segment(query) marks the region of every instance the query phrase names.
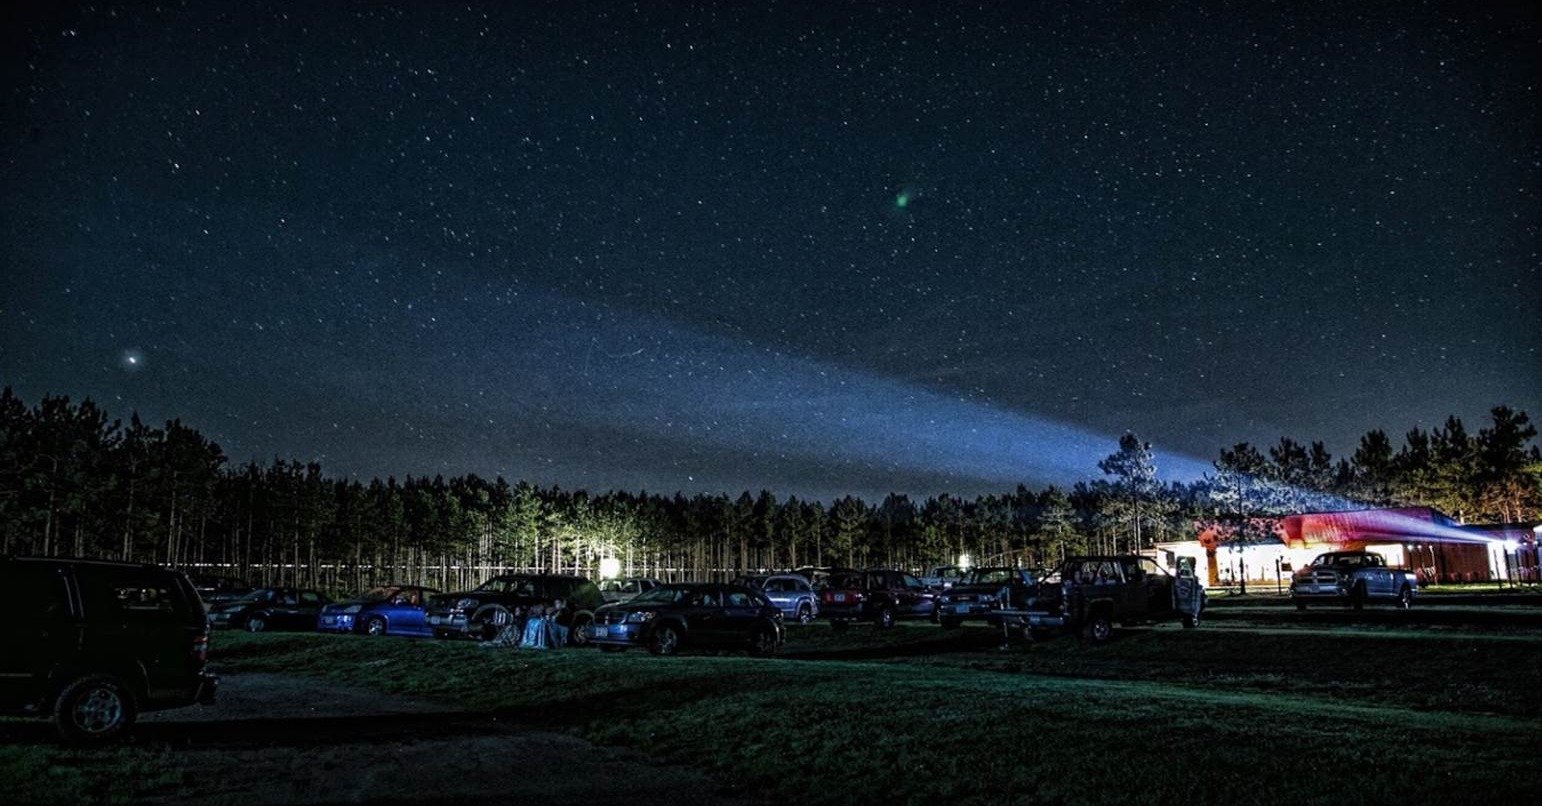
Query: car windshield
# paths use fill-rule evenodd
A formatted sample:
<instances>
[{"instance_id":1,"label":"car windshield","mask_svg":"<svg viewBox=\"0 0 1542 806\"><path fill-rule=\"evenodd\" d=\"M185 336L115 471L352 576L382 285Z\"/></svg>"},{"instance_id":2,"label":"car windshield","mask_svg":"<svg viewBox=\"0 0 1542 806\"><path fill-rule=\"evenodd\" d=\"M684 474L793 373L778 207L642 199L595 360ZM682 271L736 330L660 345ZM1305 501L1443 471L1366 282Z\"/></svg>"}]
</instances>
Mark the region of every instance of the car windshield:
<instances>
[{"instance_id":1,"label":"car windshield","mask_svg":"<svg viewBox=\"0 0 1542 806\"><path fill-rule=\"evenodd\" d=\"M635 604L657 603L662 604L669 604L681 601L688 593L688 589L666 586L660 586L641 594L630 600Z\"/></svg>"},{"instance_id":2,"label":"car windshield","mask_svg":"<svg viewBox=\"0 0 1542 806\"><path fill-rule=\"evenodd\" d=\"M980 569L973 572L968 579L969 584L976 585L991 585L1006 584L1012 581L1016 574L1013 569L1003 568Z\"/></svg>"},{"instance_id":3,"label":"car windshield","mask_svg":"<svg viewBox=\"0 0 1542 806\"><path fill-rule=\"evenodd\" d=\"M843 573L841 574L834 574L829 577L827 587L831 589L841 590L862 589L865 587L862 573Z\"/></svg>"},{"instance_id":4,"label":"car windshield","mask_svg":"<svg viewBox=\"0 0 1542 806\"><path fill-rule=\"evenodd\" d=\"M493 577L475 590L480 591L511 594L521 596L536 596L535 586L532 580L522 577Z\"/></svg>"},{"instance_id":5,"label":"car windshield","mask_svg":"<svg viewBox=\"0 0 1542 806\"><path fill-rule=\"evenodd\" d=\"M397 596L403 589L399 586L388 586L384 587L378 587L364 594L362 598L368 601L374 602L391 600Z\"/></svg>"},{"instance_id":6,"label":"car windshield","mask_svg":"<svg viewBox=\"0 0 1542 806\"><path fill-rule=\"evenodd\" d=\"M270 601L274 596L274 591L271 589L258 589L241 597L238 601L242 603L256 603Z\"/></svg>"},{"instance_id":7,"label":"car windshield","mask_svg":"<svg viewBox=\"0 0 1542 806\"><path fill-rule=\"evenodd\" d=\"M1318 556L1312 563L1313 567L1336 566L1357 566L1363 563L1363 555L1330 553Z\"/></svg>"}]
</instances>

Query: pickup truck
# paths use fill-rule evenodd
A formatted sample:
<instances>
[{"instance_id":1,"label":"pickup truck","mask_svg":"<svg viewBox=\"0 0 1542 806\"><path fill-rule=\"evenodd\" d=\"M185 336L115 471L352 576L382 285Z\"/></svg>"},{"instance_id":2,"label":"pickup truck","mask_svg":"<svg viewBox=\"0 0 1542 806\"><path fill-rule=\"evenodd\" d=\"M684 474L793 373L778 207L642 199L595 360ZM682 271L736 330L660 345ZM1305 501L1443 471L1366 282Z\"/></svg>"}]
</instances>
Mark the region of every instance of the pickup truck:
<instances>
[{"instance_id":1,"label":"pickup truck","mask_svg":"<svg viewBox=\"0 0 1542 806\"><path fill-rule=\"evenodd\" d=\"M1305 610L1313 601L1345 604L1360 610L1367 602L1380 601L1392 603L1402 609L1407 609L1418 591L1417 575L1409 570L1389 567L1381 555L1366 551L1338 551L1319 555L1308 566L1293 573L1290 589L1291 596L1298 610Z\"/></svg>"},{"instance_id":2,"label":"pickup truck","mask_svg":"<svg viewBox=\"0 0 1542 806\"><path fill-rule=\"evenodd\" d=\"M1079 631L1084 638L1100 643L1111 638L1114 624L1150 623L1180 618L1185 628L1198 627L1207 600L1204 588L1193 574L1174 576L1147 557L1131 555L1069 557L1058 569L1039 581L1037 592L1029 598L1024 610L1002 610L1000 615L1008 624L1025 622L1030 637L1049 630L1060 629Z\"/></svg>"}]
</instances>

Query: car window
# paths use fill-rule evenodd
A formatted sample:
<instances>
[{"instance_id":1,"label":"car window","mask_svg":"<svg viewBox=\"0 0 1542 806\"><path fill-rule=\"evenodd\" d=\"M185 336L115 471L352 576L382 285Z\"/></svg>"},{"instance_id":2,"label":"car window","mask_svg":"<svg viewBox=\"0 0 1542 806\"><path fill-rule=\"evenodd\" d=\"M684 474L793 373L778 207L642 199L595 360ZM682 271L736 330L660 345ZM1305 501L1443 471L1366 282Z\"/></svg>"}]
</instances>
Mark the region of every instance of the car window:
<instances>
[{"instance_id":1,"label":"car window","mask_svg":"<svg viewBox=\"0 0 1542 806\"><path fill-rule=\"evenodd\" d=\"M1138 559L1140 568L1146 572L1147 576L1152 577L1159 577L1168 576L1167 572L1163 569L1153 560L1149 558L1143 557Z\"/></svg>"},{"instance_id":2,"label":"car window","mask_svg":"<svg viewBox=\"0 0 1542 806\"><path fill-rule=\"evenodd\" d=\"M165 622L190 621L197 617L176 577L170 573L133 568L116 568L81 566L76 568L76 579L80 583L81 595L88 619L121 619L131 622Z\"/></svg>"},{"instance_id":3,"label":"car window","mask_svg":"<svg viewBox=\"0 0 1542 806\"><path fill-rule=\"evenodd\" d=\"M756 603L749 592L745 591L729 591L726 595L727 607L744 608L754 607Z\"/></svg>"},{"instance_id":4,"label":"car window","mask_svg":"<svg viewBox=\"0 0 1542 806\"><path fill-rule=\"evenodd\" d=\"M21 619L40 618L51 618L66 615L69 610L67 592L63 581L55 568L45 566L29 567L10 566L0 570L0 590L8 591L10 604L16 609L12 615Z\"/></svg>"},{"instance_id":5,"label":"car window","mask_svg":"<svg viewBox=\"0 0 1542 806\"><path fill-rule=\"evenodd\" d=\"M908 588L919 588L924 587L918 578L908 574L902 575L904 586Z\"/></svg>"},{"instance_id":6,"label":"car window","mask_svg":"<svg viewBox=\"0 0 1542 806\"><path fill-rule=\"evenodd\" d=\"M300 594L300 603L306 605L319 605L323 598L317 593L313 591L302 591Z\"/></svg>"},{"instance_id":7,"label":"car window","mask_svg":"<svg viewBox=\"0 0 1542 806\"><path fill-rule=\"evenodd\" d=\"M701 607L713 607L720 606L720 601L719 594L715 591L698 591L691 598L691 605Z\"/></svg>"}]
</instances>

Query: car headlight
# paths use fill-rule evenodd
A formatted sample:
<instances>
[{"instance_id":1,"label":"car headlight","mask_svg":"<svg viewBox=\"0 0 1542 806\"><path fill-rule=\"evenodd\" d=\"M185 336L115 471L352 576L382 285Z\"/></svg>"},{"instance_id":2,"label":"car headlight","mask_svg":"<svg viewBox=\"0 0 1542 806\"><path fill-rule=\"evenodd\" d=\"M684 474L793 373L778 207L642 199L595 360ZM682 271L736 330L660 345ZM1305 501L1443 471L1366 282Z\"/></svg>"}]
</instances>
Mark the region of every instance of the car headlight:
<instances>
[{"instance_id":1,"label":"car headlight","mask_svg":"<svg viewBox=\"0 0 1542 806\"><path fill-rule=\"evenodd\" d=\"M652 611L635 611L628 613L625 620L629 623L645 623L653 620L656 616L656 612Z\"/></svg>"},{"instance_id":2,"label":"car headlight","mask_svg":"<svg viewBox=\"0 0 1542 806\"><path fill-rule=\"evenodd\" d=\"M470 598L465 598L458 600L455 604L455 609L463 611L471 610L479 604L477 600Z\"/></svg>"}]
</instances>

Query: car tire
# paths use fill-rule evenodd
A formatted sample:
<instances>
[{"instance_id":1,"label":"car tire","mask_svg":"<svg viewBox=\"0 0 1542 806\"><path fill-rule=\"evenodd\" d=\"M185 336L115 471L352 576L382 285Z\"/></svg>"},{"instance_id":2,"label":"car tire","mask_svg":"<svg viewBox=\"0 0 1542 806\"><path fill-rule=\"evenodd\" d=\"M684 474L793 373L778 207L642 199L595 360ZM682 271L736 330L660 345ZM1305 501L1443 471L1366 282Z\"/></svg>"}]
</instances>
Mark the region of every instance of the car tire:
<instances>
[{"instance_id":1,"label":"car tire","mask_svg":"<svg viewBox=\"0 0 1542 806\"><path fill-rule=\"evenodd\" d=\"M1398 596L1396 604L1399 609L1406 610L1410 609L1412 602L1412 592L1409 586L1405 584L1401 589Z\"/></svg>"},{"instance_id":2,"label":"car tire","mask_svg":"<svg viewBox=\"0 0 1542 806\"><path fill-rule=\"evenodd\" d=\"M1107 642L1112 636L1113 626L1108 616L1099 613L1091 616L1083 627L1082 634L1085 639L1098 644Z\"/></svg>"},{"instance_id":3,"label":"car tire","mask_svg":"<svg viewBox=\"0 0 1542 806\"><path fill-rule=\"evenodd\" d=\"M668 625L659 625L653 632L650 638L649 645L650 652L655 655L664 656L671 656L678 653L680 642L680 634L674 626Z\"/></svg>"},{"instance_id":4,"label":"car tire","mask_svg":"<svg viewBox=\"0 0 1542 806\"><path fill-rule=\"evenodd\" d=\"M481 607L468 619L467 634L475 640L485 641L493 639L506 627L513 623L513 615L508 609L501 605L493 604Z\"/></svg>"},{"instance_id":5,"label":"car tire","mask_svg":"<svg viewBox=\"0 0 1542 806\"><path fill-rule=\"evenodd\" d=\"M377 616L371 616L366 619L363 632L367 635L372 636L382 636L386 634L387 630L387 624L384 618Z\"/></svg>"},{"instance_id":6,"label":"car tire","mask_svg":"<svg viewBox=\"0 0 1542 806\"><path fill-rule=\"evenodd\" d=\"M880 629L888 629L894 626L895 620L895 616L893 610L887 607L881 607L878 611L875 617L875 625Z\"/></svg>"},{"instance_id":7,"label":"car tire","mask_svg":"<svg viewBox=\"0 0 1542 806\"><path fill-rule=\"evenodd\" d=\"M255 633L264 632L268 627L266 618L261 614L251 616L246 620L245 627L247 631Z\"/></svg>"},{"instance_id":8,"label":"car tire","mask_svg":"<svg viewBox=\"0 0 1542 806\"><path fill-rule=\"evenodd\" d=\"M756 631L751 637L749 651L751 657L769 657L775 654L777 647L775 632L769 629L763 628Z\"/></svg>"},{"instance_id":9,"label":"car tire","mask_svg":"<svg viewBox=\"0 0 1542 806\"><path fill-rule=\"evenodd\" d=\"M1350 607L1354 610L1363 610L1366 599L1366 590L1364 582L1360 582L1355 585L1351 592L1350 599Z\"/></svg>"},{"instance_id":10,"label":"car tire","mask_svg":"<svg viewBox=\"0 0 1542 806\"><path fill-rule=\"evenodd\" d=\"M1199 627L1201 623L1201 615L1197 613L1192 614L1185 614L1182 619L1182 624L1185 629L1193 629Z\"/></svg>"},{"instance_id":11,"label":"car tire","mask_svg":"<svg viewBox=\"0 0 1542 806\"><path fill-rule=\"evenodd\" d=\"M807 601L799 605L796 616L796 619L799 624L808 624L813 620L812 607Z\"/></svg>"},{"instance_id":12,"label":"car tire","mask_svg":"<svg viewBox=\"0 0 1542 806\"><path fill-rule=\"evenodd\" d=\"M136 702L132 693L122 680L111 675L95 674L78 677L63 688L55 701L53 711L53 723L62 740L70 745L87 747L104 745L120 738L130 729L137 716Z\"/></svg>"},{"instance_id":13,"label":"car tire","mask_svg":"<svg viewBox=\"0 0 1542 806\"><path fill-rule=\"evenodd\" d=\"M938 622L943 629L955 629L961 626L963 620L955 618L941 618Z\"/></svg>"},{"instance_id":14,"label":"car tire","mask_svg":"<svg viewBox=\"0 0 1542 806\"><path fill-rule=\"evenodd\" d=\"M583 614L576 614L569 624L568 639L567 644L572 647L587 647L590 643L590 638L588 627L593 617Z\"/></svg>"}]
</instances>

